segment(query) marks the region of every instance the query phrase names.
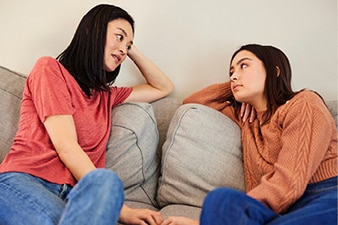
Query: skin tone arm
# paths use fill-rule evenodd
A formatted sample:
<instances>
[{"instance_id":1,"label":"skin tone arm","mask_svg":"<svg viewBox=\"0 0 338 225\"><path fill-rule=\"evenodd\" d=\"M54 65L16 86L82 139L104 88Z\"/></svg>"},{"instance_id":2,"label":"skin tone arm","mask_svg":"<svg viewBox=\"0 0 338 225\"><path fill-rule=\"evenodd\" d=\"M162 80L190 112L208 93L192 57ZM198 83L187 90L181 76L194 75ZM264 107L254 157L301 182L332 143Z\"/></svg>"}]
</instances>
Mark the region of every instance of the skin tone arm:
<instances>
[{"instance_id":1,"label":"skin tone arm","mask_svg":"<svg viewBox=\"0 0 338 225\"><path fill-rule=\"evenodd\" d=\"M84 176L91 171L95 169L94 165L87 155L78 144L76 131L72 115L54 115L49 117L45 120L44 124L54 146L58 154L60 159L66 166L72 174L78 181Z\"/></svg>"},{"instance_id":2,"label":"skin tone arm","mask_svg":"<svg viewBox=\"0 0 338 225\"><path fill-rule=\"evenodd\" d=\"M133 87L133 91L130 95L124 102L140 102L138 101L147 102L151 102L164 97L170 94L174 90L174 85L170 79L153 63L145 56L132 44L131 47L128 51L128 55L138 68L144 77L147 83L138 85Z\"/></svg>"}]
</instances>

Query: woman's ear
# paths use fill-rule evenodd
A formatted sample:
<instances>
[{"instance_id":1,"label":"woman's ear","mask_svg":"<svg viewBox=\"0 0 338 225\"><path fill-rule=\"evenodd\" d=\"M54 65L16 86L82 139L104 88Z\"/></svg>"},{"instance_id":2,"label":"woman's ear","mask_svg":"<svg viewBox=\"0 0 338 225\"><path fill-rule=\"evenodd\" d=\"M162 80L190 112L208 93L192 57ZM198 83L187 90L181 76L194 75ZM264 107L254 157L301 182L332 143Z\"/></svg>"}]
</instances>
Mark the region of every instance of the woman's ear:
<instances>
[{"instance_id":1,"label":"woman's ear","mask_svg":"<svg viewBox=\"0 0 338 225\"><path fill-rule=\"evenodd\" d=\"M280 75L280 69L277 65L276 68L276 74L278 78Z\"/></svg>"}]
</instances>

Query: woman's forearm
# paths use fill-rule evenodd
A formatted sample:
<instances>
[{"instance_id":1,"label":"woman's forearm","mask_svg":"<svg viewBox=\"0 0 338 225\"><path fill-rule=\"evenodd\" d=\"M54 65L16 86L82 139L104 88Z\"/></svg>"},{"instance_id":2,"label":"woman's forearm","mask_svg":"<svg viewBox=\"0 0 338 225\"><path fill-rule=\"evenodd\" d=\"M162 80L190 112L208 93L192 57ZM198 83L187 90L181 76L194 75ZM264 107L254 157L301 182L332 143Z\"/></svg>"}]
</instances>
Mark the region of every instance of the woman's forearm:
<instances>
[{"instance_id":1,"label":"woman's forearm","mask_svg":"<svg viewBox=\"0 0 338 225\"><path fill-rule=\"evenodd\" d=\"M156 88L165 92L170 93L172 92L174 86L172 82L155 64L138 50L136 46L132 46L132 47L128 54L140 71L146 80L148 84L149 84L155 88Z\"/></svg>"}]
</instances>

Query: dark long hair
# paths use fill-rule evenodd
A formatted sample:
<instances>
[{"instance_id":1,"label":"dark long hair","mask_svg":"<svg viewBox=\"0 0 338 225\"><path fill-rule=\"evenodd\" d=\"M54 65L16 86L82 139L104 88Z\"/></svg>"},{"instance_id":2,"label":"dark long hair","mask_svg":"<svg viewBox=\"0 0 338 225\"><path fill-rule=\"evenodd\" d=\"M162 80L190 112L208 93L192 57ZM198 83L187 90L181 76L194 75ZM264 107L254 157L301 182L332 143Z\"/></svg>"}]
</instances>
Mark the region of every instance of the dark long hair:
<instances>
[{"instance_id":1,"label":"dark long hair","mask_svg":"<svg viewBox=\"0 0 338 225\"><path fill-rule=\"evenodd\" d=\"M90 99L91 93L91 89L98 90L108 91L110 85L114 82L120 71L120 64L113 72L108 72L104 70L104 51L106 40L107 26L110 21L117 19L124 19L129 22L134 33L134 20L126 11L117 6L105 4L100 4L91 9L81 20L70 44L57 58L61 64L65 67L76 80L81 88L87 95Z\"/></svg>"},{"instance_id":2,"label":"dark long hair","mask_svg":"<svg viewBox=\"0 0 338 225\"><path fill-rule=\"evenodd\" d=\"M249 51L262 61L265 68L266 73L266 77L264 94L267 99L267 110L263 118L263 123L269 121L274 112L278 109L279 106L285 103L298 93L292 90L291 81L292 72L290 63L286 55L279 49L275 47L271 46L266 46L255 44L247 44L249 45L244 45L237 50L232 56L230 63L231 64L234 58L240 51L245 50Z\"/></svg>"}]
</instances>

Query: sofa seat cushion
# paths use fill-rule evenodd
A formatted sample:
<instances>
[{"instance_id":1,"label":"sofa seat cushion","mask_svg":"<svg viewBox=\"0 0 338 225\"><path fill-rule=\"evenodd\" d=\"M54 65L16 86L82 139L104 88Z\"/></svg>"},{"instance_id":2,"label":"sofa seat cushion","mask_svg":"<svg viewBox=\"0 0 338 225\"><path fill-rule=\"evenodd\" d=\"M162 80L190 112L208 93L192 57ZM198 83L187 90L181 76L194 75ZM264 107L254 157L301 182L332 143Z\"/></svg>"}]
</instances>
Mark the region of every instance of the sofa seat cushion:
<instances>
[{"instance_id":1,"label":"sofa seat cushion","mask_svg":"<svg viewBox=\"0 0 338 225\"><path fill-rule=\"evenodd\" d=\"M245 192L245 187L241 143L241 133L239 127L230 119L214 109L198 104L188 104L182 106L177 110L170 123L166 139L162 151L162 164L157 195L157 200L160 206L163 207L173 204L178 204L190 206L201 207L205 196L210 191L217 187L222 186L231 187Z\"/></svg>"},{"instance_id":2,"label":"sofa seat cushion","mask_svg":"<svg viewBox=\"0 0 338 225\"><path fill-rule=\"evenodd\" d=\"M117 173L123 182L125 191L125 197L126 201L131 201L143 203L157 208L156 197L157 184L160 162L157 150L158 142L158 134L157 125L151 104L145 103L127 103L116 106L113 110L112 115L112 125L109 140L107 146L106 167Z\"/></svg>"},{"instance_id":3,"label":"sofa seat cushion","mask_svg":"<svg viewBox=\"0 0 338 225\"><path fill-rule=\"evenodd\" d=\"M200 207L192 206L177 204L170 204L172 205L168 205L162 208L160 211L164 219L165 219L172 216L178 216L187 217L195 220L199 220L200 219L201 209Z\"/></svg>"}]
</instances>

